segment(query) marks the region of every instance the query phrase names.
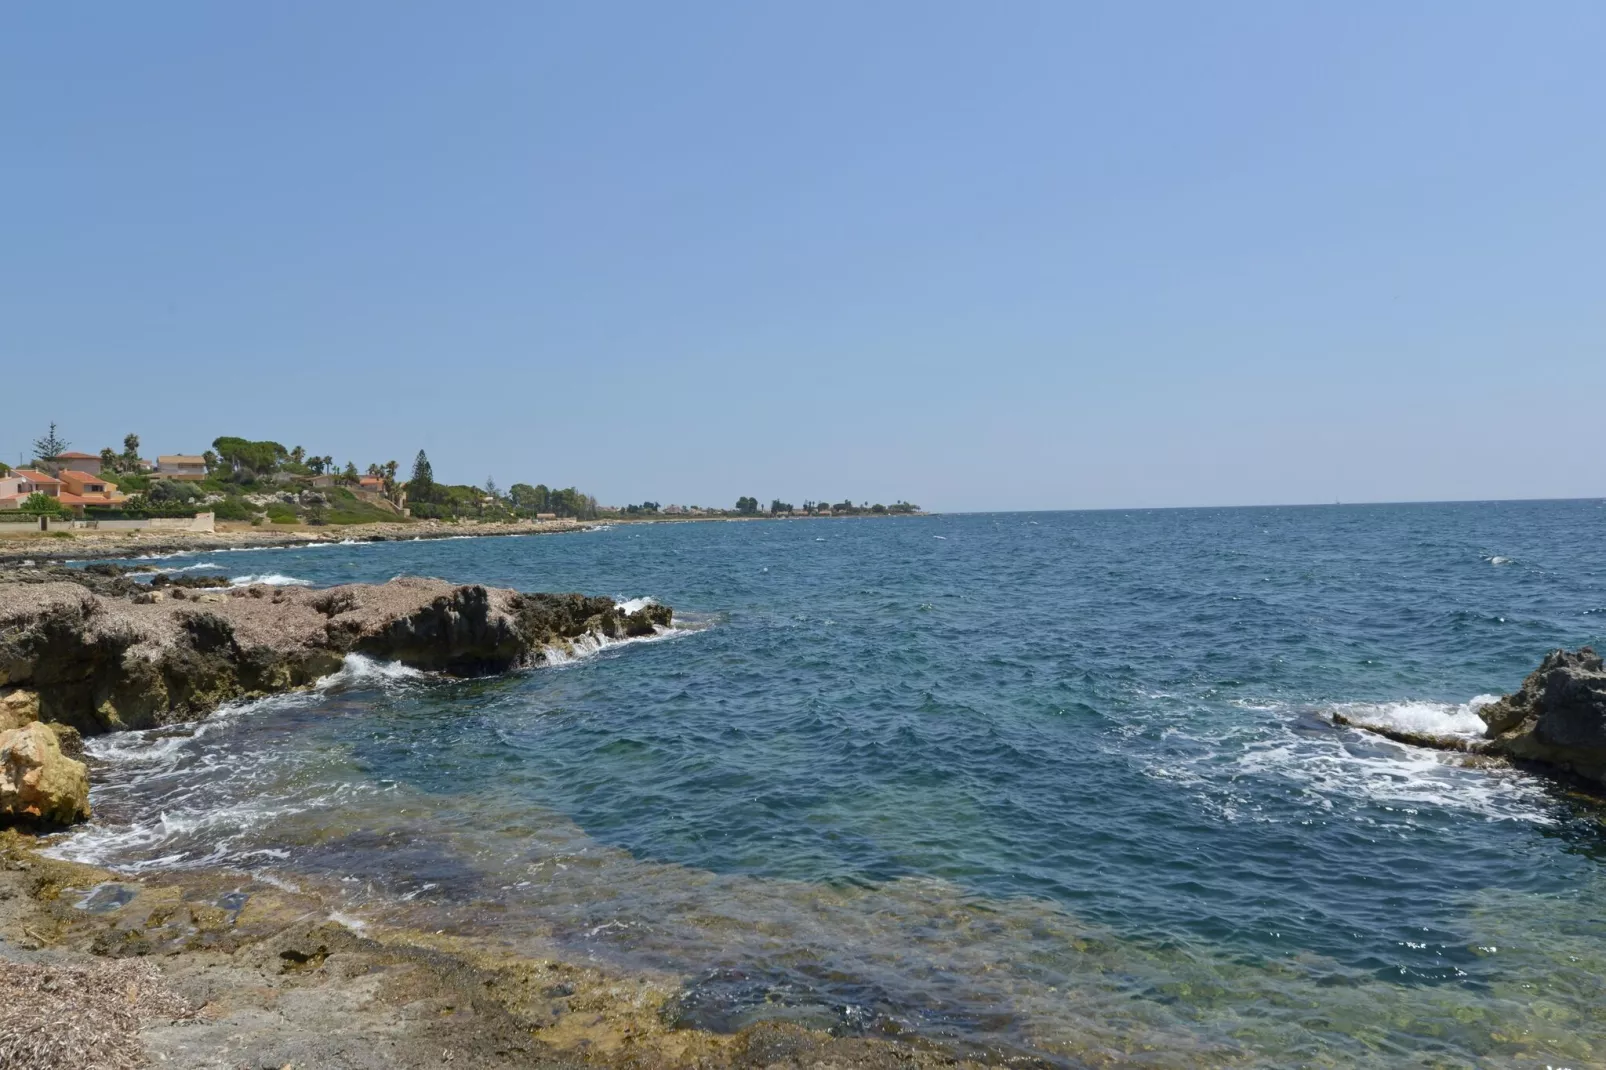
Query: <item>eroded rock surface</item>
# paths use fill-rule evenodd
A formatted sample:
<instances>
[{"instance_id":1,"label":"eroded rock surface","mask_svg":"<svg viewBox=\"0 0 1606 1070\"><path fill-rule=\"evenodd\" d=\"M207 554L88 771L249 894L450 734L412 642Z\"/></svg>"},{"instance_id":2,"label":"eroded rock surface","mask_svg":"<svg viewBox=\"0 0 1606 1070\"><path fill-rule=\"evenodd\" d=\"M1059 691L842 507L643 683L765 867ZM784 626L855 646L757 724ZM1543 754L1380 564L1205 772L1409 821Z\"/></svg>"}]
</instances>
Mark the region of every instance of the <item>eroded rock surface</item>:
<instances>
[{"instance_id":1,"label":"eroded rock surface","mask_svg":"<svg viewBox=\"0 0 1606 1070\"><path fill-rule=\"evenodd\" d=\"M97 579L89 584L58 578L37 582L0 582L0 689L7 718L61 722L86 734L151 727L202 717L223 702L304 687L339 669L346 654L355 653L453 675L480 675L536 665L585 635L612 638L649 634L670 624L670 608L653 604L627 615L608 598L537 594L418 578L400 578L381 585L349 585L319 590L260 586L201 592L171 589L165 597L144 587L116 594Z\"/></svg>"},{"instance_id":2,"label":"eroded rock surface","mask_svg":"<svg viewBox=\"0 0 1606 1070\"><path fill-rule=\"evenodd\" d=\"M1597 652L1587 647L1574 652L1555 650L1546 656L1538 669L1527 677L1519 690L1478 711L1487 727L1486 753L1552 765L1606 785L1606 667Z\"/></svg>"},{"instance_id":3,"label":"eroded rock surface","mask_svg":"<svg viewBox=\"0 0 1606 1070\"><path fill-rule=\"evenodd\" d=\"M45 725L35 722L0 732L0 819L31 824L65 825L86 819L90 816L88 775L85 764L64 755L55 732Z\"/></svg>"}]
</instances>

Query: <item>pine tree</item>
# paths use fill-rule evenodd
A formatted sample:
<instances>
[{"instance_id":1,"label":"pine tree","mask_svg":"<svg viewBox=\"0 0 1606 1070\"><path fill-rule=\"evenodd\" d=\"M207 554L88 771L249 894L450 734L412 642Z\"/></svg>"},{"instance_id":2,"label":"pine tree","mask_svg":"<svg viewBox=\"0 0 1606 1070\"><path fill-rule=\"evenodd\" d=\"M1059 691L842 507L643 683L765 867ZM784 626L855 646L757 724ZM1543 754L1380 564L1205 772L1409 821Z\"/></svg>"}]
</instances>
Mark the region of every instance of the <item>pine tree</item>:
<instances>
[{"instance_id":1,"label":"pine tree","mask_svg":"<svg viewBox=\"0 0 1606 1070\"><path fill-rule=\"evenodd\" d=\"M40 460L51 460L68 450L70 446L69 442L59 437L57 433L57 425L52 421L46 436L34 441L33 446L35 457Z\"/></svg>"},{"instance_id":2,"label":"pine tree","mask_svg":"<svg viewBox=\"0 0 1606 1070\"><path fill-rule=\"evenodd\" d=\"M432 468L425 452L422 448L416 456L412 472L411 483L417 487L427 487L433 484Z\"/></svg>"}]
</instances>

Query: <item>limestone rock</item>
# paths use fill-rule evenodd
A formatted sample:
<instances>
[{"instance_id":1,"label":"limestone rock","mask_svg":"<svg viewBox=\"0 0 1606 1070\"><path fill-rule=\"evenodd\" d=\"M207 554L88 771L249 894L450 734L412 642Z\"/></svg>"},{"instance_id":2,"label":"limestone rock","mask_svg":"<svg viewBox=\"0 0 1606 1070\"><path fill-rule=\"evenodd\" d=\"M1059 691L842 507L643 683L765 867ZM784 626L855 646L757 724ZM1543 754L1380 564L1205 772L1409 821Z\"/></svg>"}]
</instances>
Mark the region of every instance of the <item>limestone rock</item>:
<instances>
[{"instance_id":1,"label":"limestone rock","mask_svg":"<svg viewBox=\"0 0 1606 1070\"><path fill-rule=\"evenodd\" d=\"M39 719L39 698L36 692L21 688L0 690L0 731L20 727Z\"/></svg>"},{"instance_id":2,"label":"limestone rock","mask_svg":"<svg viewBox=\"0 0 1606 1070\"><path fill-rule=\"evenodd\" d=\"M67 825L90 817L88 776L85 764L64 756L54 732L43 724L36 722L23 727L0 732L0 821Z\"/></svg>"},{"instance_id":3,"label":"limestone rock","mask_svg":"<svg viewBox=\"0 0 1606 1070\"><path fill-rule=\"evenodd\" d=\"M1574 652L1554 650L1545 657L1538 669L1527 677L1519 690L1480 710L1489 739L1487 753L1552 765L1606 785L1606 669L1599 654L1587 647Z\"/></svg>"},{"instance_id":4,"label":"limestone rock","mask_svg":"<svg viewBox=\"0 0 1606 1070\"><path fill-rule=\"evenodd\" d=\"M294 587L202 593L170 584L167 601L146 600L143 588L131 595L105 596L85 585L62 579L21 584L0 581L0 685L21 685L38 698L30 717L72 726L85 734L150 727L201 718L221 704L307 686L339 669L346 655L354 653L453 675L482 675L537 665L587 635L606 638L650 635L671 622L670 607L650 604L628 614L610 599L571 594L534 594L409 576L378 585L351 584L322 590Z\"/></svg>"}]
</instances>

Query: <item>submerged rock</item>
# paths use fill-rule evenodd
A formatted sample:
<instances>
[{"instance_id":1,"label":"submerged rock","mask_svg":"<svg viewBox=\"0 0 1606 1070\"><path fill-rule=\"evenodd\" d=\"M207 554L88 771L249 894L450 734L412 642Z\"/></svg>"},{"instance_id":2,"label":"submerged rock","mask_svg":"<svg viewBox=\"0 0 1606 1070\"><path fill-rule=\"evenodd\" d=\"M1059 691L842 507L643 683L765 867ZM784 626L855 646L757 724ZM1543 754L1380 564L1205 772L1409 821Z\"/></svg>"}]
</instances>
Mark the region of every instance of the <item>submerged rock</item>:
<instances>
[{"instance_id":1,"label":"submerged rock","mask_svg":"<svg viewBox=\"0 0 1606 1070\"><path fill-rule=\"evenodd\" d=\"M90 816L88 775L85 764L63 755L56 733L44 724L36 722L0 733L0 819L30 823L67 825Z\"/></svg>"}]
</instances>

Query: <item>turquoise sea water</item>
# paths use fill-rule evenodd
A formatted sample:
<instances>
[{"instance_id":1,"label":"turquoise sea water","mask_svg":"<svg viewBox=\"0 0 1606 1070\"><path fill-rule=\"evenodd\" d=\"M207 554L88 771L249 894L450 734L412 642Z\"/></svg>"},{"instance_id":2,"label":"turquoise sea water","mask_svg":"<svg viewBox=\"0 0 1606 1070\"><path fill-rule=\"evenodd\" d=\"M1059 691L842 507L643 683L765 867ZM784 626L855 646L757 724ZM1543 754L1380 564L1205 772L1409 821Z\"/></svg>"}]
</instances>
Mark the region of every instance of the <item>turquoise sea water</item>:
<instances>
[{"instance_id":1,"label":"turquoise sea water","mask_svg":"<svg viewBox=\"0 0 1606 1070\"><path fill-rule=\"evenodd\" d=\"M323 585L413 573L534 590L575 590L672 603L681 627L669 638L608 648L570 664L489 680L447 681L356 662L318 691L229 710L193 733L146 732L94 740L97 819L61 848L67 856L138 869L215 864L338 887L352 909L519 942L552 941L604 961L670 971L682 979L678 1019L718 1029L778 1016L844 1032L911 1034L984 1055L1074 1066L1606 1066L1606 828L1597 802L1549 779L1405 747L1329 723L1333 709L1436 731L1475 731L1475 698L1513 688L1551 647L1606 642L1606 504L1581 501L994 515L624 526L580 534L202 554L160 564Z\"/></svg>"}]
</instances>

